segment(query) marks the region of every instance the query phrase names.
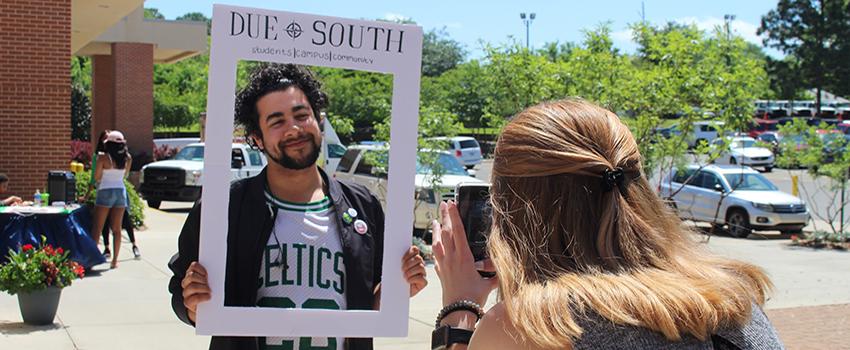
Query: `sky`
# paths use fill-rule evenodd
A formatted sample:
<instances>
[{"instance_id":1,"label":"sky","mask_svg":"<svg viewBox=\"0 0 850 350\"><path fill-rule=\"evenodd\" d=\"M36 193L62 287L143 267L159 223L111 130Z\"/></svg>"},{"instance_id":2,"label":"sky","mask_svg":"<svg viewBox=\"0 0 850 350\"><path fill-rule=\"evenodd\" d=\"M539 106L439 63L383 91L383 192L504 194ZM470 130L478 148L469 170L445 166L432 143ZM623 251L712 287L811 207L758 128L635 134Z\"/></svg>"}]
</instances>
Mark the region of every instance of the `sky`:
<instances>
[{"instance_id":1,"label":"sky","mask_svg":"<svg viewBox=\"0 0 850 350\"><path fill-rule=\"evenodd\" d=\"M273 0L230 0L222 4L362 19L412 19L426 31L433 29L444 29L450 37L462 44L469 58L483 57L482 42L498 45L515 41L525 44L526 27L519 13L535 13L536 17L529 26L530 45L536 49L549 42L582 42L584 30L591 30L604 23L610 23L614 45L626 53L634 53L636 46L631 39L629 24L639 22L643 16L650 23L661 25L671 22L694 23L703 30L711 31L715 26L722 25L726 14L735 15L730 28L748 41L762 46L762 40L755 34L762 16L777 5L777 1L755 0L747 1L731 0L697 1L641 0L562 0L558 1L528 0L521 1L435 0L417 1L385 0L369 1L309 0L295 1ZM156 8L169 20L190 12L199 12L211 17L213 0L145 0L145 8ZM783 57L781 52L769 48L764 51L774 57Z\"/></svg>"}]
</instances>

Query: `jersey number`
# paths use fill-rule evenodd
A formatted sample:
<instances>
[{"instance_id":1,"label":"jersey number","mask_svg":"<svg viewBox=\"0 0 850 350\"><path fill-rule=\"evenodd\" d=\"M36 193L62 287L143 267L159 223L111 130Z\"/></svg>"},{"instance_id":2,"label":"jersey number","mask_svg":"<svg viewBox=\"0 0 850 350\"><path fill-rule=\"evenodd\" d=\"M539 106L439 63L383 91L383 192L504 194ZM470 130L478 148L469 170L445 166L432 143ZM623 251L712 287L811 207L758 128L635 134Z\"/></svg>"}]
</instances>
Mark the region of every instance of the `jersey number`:
<instances>
[{"instance_id":1,"label":"jersey number","mask_svg":"<svg viewBox=\"0 0 850 350\"><path fill-rule=\"evenodd\" d=\"M263 307L288 308L296 308L295 304L290 298L282 297L263 297L258 302L258 306ZM299 340L299 350L337 350L337 339L333 337L327 339L327 346L316 346L312 345L312 337L301 337ZM307 299L300 307L304 309L321 309L340 310L339 306L334 300L324 299ZM279 345L270 345L265 343L265 338L260 343L260 349L275 350L294 350L294 340L285 340Z\"/></svg>"}]
</instances>

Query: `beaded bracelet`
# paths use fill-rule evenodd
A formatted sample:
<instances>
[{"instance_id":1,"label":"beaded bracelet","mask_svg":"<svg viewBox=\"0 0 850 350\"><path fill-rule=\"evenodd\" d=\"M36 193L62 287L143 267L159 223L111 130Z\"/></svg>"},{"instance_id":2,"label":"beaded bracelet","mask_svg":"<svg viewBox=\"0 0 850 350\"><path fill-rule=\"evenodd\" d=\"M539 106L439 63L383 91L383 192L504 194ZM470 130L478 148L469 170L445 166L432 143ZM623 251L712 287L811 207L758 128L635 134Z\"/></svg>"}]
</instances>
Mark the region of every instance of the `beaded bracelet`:
<instances>
[{"instance_id":1,"label":"beaded bracelet","mask_svg":"<svg viewBox=\"0 0 850 350\"><path fill-rule=\"evenodd\" d=\"M456 311L469 311L473 313L477 316L476 322L482 318L484 314L482 307L477 303L473 301L467 300L461 300L452 303L442 308L437 317L435 327L439 327L442 320L447 316L452 313Z\"/></svg>"}]
</instances>

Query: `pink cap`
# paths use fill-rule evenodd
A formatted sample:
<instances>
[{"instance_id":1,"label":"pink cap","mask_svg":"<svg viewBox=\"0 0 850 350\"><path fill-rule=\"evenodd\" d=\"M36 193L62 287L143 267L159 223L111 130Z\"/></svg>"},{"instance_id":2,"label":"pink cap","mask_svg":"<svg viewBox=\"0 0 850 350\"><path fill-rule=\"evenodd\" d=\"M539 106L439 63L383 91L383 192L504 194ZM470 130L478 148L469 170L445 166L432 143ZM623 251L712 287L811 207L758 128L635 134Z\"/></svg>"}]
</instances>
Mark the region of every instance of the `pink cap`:
<instances>
[{"instance_id":1,"label":"pink cap","mask_svg":"<svg viewBox=\"0 0 850 350\"><path fill-rule=\"evenodd\" d=\"M105 142L110 142L125 143L125 139L123 134L119 131L115 130L108 132Z\"/></svg>"}]
</instances>

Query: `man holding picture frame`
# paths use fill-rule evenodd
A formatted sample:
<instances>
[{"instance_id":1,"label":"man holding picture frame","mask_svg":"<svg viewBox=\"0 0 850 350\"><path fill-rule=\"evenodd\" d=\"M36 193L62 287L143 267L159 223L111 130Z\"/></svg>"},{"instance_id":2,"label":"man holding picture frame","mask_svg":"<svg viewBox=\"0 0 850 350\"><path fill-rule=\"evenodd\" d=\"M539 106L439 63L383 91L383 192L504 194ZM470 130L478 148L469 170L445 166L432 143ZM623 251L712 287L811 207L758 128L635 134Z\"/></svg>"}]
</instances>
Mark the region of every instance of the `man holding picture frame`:
<instances>
[{"instance_id":1,"label":"man holding picture frame","mask_svg":"<svg viewBox=\"0 0 850 350\"><path fill-rule=\"evenodd\" d=\"M320 127L322 120L321 110L327 105L327 96L321 91L319 82L307 68L292 64L263 64L252 74L248 85L239 92L236 103L236 121L245 129L246 141L266 154L270 162L259 175L234 182L231 186L228 214L226 271L224 285L224 305L247 307L312 308L348 310L378 310L380 303L384 231L384 214L378 199L363 186L337 180L329 176L316 165L322 138ZM180 234L178 252L168 265L174 274L169 284L174 312L183 321L194 326L198 304L212 298L206 270L198 261L201 208L200 202L193 207ZM213 337L210 349L372 349L372 338L302 337ZM424 263L416 247L411 247L403 256L401 265L404 278L410 285L410 296L417 294L426 284Z\"/></svg>"}]
</instances>

